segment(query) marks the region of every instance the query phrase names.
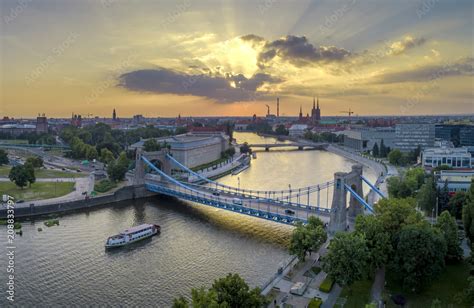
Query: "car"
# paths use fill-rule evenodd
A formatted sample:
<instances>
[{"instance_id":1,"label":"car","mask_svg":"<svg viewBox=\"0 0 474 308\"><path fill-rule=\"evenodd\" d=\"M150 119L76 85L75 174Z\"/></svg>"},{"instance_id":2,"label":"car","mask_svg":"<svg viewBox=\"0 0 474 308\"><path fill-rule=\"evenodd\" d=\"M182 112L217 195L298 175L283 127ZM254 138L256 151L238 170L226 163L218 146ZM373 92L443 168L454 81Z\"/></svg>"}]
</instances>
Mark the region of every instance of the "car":
<instances>
[{"instance_id":1,"label":"car","mask_svg":"<svg viewBox=\"0 0 474 308\"><path fill-rule=\"evenodd\" d=\"M24 203L26 201L22 200L19 200L15 203Z\"/></svg>"},{"instance_id":2,"label":"car","mask_svg":"<svg viewBox=\"0 0 474 308\"><path fill-rule=\"evenodd\" d=\"M295 213L295 211L288 209L287 210L286 208L285 213L289 215L294 215Z\"/></svg>"},{"instance_id":3,"label":"car","mask_svg":"<svg viewBox=\"0 0 474 308\"><path fill-rule=\"evenodd\" d=\"M212 192L212 195L216 196L220 196L220 193L218 192Z\"/></svg>"},{"instance_id":4,"label":"car","mask_svg":"<svg viewBox=\"0 0 474 308\"><path fill-rule=\"evenodd\" d=\"M242 205L243 203L241 199L237 198L233 198L232 201L232 203L238 205Z\"/></svg>"}]
</instances>

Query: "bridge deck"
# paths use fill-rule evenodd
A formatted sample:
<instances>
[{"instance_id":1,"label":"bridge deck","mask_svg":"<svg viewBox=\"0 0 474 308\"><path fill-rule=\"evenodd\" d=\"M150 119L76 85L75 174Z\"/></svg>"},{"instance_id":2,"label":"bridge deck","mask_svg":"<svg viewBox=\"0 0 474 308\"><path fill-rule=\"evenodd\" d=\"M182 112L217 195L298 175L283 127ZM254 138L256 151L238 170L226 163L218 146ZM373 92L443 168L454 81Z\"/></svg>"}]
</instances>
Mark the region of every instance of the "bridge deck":
<instances>
[{"instance_id":1,"label":"bridge deck","mask_svg":"<svg viewBox=\"0 0 474 308\"><path fill-rule=\"evenodd\" d=\"M221 191L217 192L209 187L203 187L200 189L192 191L173 184L157 181L147 180L146 186L149 190L186 200L200 203L235 212L286 224L293 224L297 221L306 222L309 216L316 216L325 222L329 222L329 210L321 209L314 207L306 207L305 205L295 206L280 204L272 200L267 200L263 198L249 198L237 197L233 194ZM286 210L290 210L295 214L290 214Z\"/></svg>"}]
</instances>

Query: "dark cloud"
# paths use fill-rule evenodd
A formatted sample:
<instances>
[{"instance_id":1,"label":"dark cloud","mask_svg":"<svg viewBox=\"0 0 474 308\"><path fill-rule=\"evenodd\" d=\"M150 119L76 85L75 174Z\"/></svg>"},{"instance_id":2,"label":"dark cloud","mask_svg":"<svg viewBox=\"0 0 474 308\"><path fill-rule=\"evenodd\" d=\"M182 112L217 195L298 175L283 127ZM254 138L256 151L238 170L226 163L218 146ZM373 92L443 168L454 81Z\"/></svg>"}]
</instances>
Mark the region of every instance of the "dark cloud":
<instances>
[{"instance_id":1,"label":"dark cloud","mask_svg":"<svg viewBox=\"0 0 474 308\"><path fill-rule=\"evenodd\" d=\"M265 39L264 38L257 35L251 34L247 34L249 35L241 36L240 39L244 41L259 42L265 41Z\"/></svg>"},{"instance_id":2,"label":"dark cloud","mask_svg":"<svg viewBox=\"0 0 474 308\"><path fill-rule=\"evenodd\" d=\"M298 36L289 35L277 40L266 42L264 49L259 56L259 65L263 67L276 56L278 56L287 61L297 66L301 66L321 62L341 61L352 54L347 50L333 46L323 46L315 47L309 42L305 36L298 37Z\"/></svg>"},{"instance_id":3,"label":"dark cloud","mask_svg":"<svg viewBox=\"0 0 474 308\"><path fill-rule=\"evenodd\" d=\"M163 68L149 69L138 70L122 74L119 78L119 86L127 89L131 91L155 93L167 93L181 95L192 95L206 97L221 102L249 101L260 95L256 90L265 83L280 83L282 80L263 73L258 73L249 78L241 74L236 75L228 74L224 76L212 76L207 74L191 75Z\"/></svg>"},{"instance_id":4,"label":"dark cloud","mask_svg":"<svg viewBox=\"0 0 474 308\"><path fill-rule=\"evenodd\" d=\"M474 76L474 58L469 57L456 61L457 62L422 67L412 70L393 73L389 73L381 75L376 78L377 83L390 83L413 82L420 82L434 80L452 76Z\"/></svg>"}]
</instances>

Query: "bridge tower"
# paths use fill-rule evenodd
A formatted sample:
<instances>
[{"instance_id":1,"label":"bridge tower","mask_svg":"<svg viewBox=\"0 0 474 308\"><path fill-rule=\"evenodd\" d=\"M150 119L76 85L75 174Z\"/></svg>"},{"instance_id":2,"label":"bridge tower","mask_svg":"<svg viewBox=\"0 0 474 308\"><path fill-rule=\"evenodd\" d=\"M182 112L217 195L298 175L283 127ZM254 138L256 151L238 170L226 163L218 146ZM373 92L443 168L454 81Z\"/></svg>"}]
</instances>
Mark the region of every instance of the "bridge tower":
<instances>
[{"instance_id":1,"label":"bridge tower","mask_svg":"<svg viewBox=\"0 0 474 308\"><path fill-rule=\"evenodd\" d=\"M347 222L347 215L352 220L354 220L356 216L363 213L363 207L352 195L350 198L349 207L347 208L347 192L345 185L350 186L359 196L363 196L361 175L363 167L360 165L354 165L350 173L339 172L335 173L335 182L333 194L333 199L331 207L329 227L328 228L330 233L334 233L346 230Z\"/></svg>"},{"instance_id":2,"label":"bridge tower","mask_svg":"<svg viewBox=\"0 0 474 308\"><path fill-rule=\"evenodd\" d=\"M167 174L171 174L171 163L166 156L170 151L166 148L159 151L151 152L145 152L141 149L137 149L136 154L135 168L133 184L136 185L145 185L145 162L141 159L143 155L150 161L159 161L160 169Z\"/></svg>"},{"instance_id":3,"label":"bridge tower","mask_svg":"<svg viewBox=\"0 0 474 308\"><path fill-rule=\"evenodd\" d=\"M363 168L362 165L354 165L352 168L350 183L346 183L360 196L363 197L362 181L361 177ZM351 195L349 205L348 212L348 216L350 220L355 220L356 216L360 214L363 214L364 210L362 205L358 202L356 198Z\"/></svg>"}]
</instances>

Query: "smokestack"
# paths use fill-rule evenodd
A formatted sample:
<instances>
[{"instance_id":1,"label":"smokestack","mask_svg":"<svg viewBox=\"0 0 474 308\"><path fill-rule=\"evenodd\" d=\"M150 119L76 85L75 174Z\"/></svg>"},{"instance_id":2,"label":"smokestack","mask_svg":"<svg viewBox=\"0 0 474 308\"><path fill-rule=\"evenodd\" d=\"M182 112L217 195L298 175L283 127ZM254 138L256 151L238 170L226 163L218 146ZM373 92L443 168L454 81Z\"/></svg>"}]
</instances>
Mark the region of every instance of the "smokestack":
<instances>
[{"instance_id":1,"label":"smokestack","mask_svg":"<svg viewBox=\"0 0 474 308\"><path fill-rule=\"evenodd\" d=\"M277 96L277 117L279 117L279 99Z\"/></svg>"}]
</instances>

